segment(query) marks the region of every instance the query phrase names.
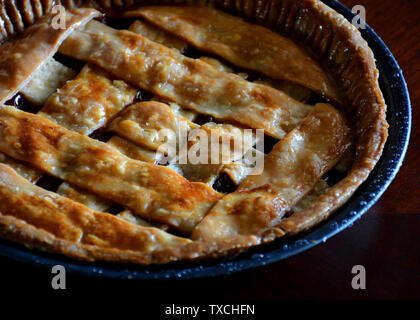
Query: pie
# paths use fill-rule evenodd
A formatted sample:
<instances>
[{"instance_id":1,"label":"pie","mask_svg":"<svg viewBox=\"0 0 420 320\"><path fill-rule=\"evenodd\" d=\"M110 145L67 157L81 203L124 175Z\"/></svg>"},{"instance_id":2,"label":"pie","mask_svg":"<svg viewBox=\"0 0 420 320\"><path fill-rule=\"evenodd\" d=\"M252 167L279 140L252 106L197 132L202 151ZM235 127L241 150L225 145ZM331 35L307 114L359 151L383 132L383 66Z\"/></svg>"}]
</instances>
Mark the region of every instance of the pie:
<instances>
[{"instance_id":1,"label":"pie","mask_svg":"<svg viewBox=\"0 0 420 320\"><path fill-rule=\"evenodd\" d=\"M60 1L65 10L63 29L55 27L58 11L53 8L59 1L2 2L0 10L0 237L33 248L88 261L100 260L140 264L153 264L231 256L241 251L313 228L343 205L366 179L380 158L387 137L386 106L378 84L378 73L372 52L357 30L339 14L317 0L217 1L191 1L182 5L177 1L153 1L153 7L142 1Z\"/></svg>"}]
</instances>

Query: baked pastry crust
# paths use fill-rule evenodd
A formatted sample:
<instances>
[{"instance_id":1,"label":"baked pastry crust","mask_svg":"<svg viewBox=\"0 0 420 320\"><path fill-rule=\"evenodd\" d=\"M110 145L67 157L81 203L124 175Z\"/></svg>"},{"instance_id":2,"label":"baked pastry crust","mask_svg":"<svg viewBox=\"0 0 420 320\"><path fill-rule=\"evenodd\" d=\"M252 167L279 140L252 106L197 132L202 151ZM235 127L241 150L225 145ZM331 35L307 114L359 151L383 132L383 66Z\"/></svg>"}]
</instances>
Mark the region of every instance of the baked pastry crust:
<instances>
[{"instance_id":1,"label":"baked pastry crust","mask_svg":"<svg viewBox=\"0 0 420 320\"><path fill-rule=\"evenodd\" d=\"M100 14L95 10L83 8L68 12L65 23L67 28L63 29L50 27L55 14L48 14L39 21L28 28L22 35L22 36L7 42L0 46L0 104L2 104L13 96L30 81L31 75L45 63L57 50L62 41L75 29L91 20Z\"/></svg>"},{"instance_id":2,"label":"baked pastry crust","mask_svg":"<svg viewBox=\"0 0 420 320\"><path fill-rule=\"evenodd\" d=\"M238 76L219 71L211 67L206 63L183 56L178 52L153 42L142 36L123 30L117 30L96 21L92 21L83 28L74 31L63 43L59 50L62 54L97 65L116 76L162 97L204 114L208 114L220 120L232 120L253 128L263 128L268 134L280 139L284 137L285 133L300 121L309 113L310 107L291 98L279 91L263 85L249 83Z\"/></svg>"},{"instance_id":3,"label":"baked pastry crust","mask_svg":"<svg viewBox=\"0 0 420 320\"><path fill-rule=\"evenodd\" d=\"M63 87L49 97L44 106L38 114L59 124L69 129L85 135L88 135L100 128L107 125L108 121L126 106L133 102L137 93L137 90L124 82L117 80L111 80L109 76L102 70L90 65L86 65L74 80L67 81Z\"/></svg>"},{"instance_id":4,"label":"baked pastry crust","mask_svg":"<svg viewBox=\"0 0 420 320\"><path fill-rule=\"evenodd\" d=\"M215 3L219 9L227 10L288 37L312 50L339 87L341 111L351 121L356 153L354 162L344 178L330 188L318 188L325 193L313 192L315 199L286 217L284 213L296 204L297 200L310 191L319 179L312 180L301 194L286 199L285 206L259 228L216 238L200 231L223 204L223 198L234 197L236 193L224 196L205 184L190 182L170 169L155 165L155 153L150 149L116 135L106 144L71 131L38 115L29 114L7 106L0 107L0 150L16 159L32 165L94 194L118 202L132 211L122 212L116 216L95 211L69 198L64 198L31 184L6 165L0 164L0 236L33 247L85 260L102 260L146 264L224 256L287 235L295 234L312 227L326 218L348 200L357 188L367 177L379 159L387 137L386 108L377 80L378 74L372 52L357 30L340 15L317 0L285 0L253 1L247 0L242 3L228 1ZM124 80L132 86L139 86L159 95L159 99L171 100L196 112L212 115L219 120L234 120L246 126L263 127L268 135L288 141L313 114L308 117L311 107L267 86L252 83L232 74L228 67L213 58L188 59L167 45L183 51L182 41L169 45L165 34L151 40L127 31L117 31L93 20L85 28L53 34L51 48L35 55L45 57L27 66L16 65L15 72L5 67L5 72L20 74L19 81L4 83L12 90L3 94L3 102L23 87L36 69L48 60L63 38L68 37L59 50L63 53L97 65L119 79ZM32 9L24 14L9 16L1 5L0 17L4 23L0 25L0 33L4 39L24 29L25 24L35 23L34 34L38 35L43 20L35 19L47 14L43 19L48 19L51 3L34 0ZM198 76L202 91L195 96L184 90L173 90L159 86L168 74L174 77L173 85L180 87L192 76ZM219 90L214 94L220 99L228 100L236 107L226 110L206 91L209 86L209 77L232 86L232 91ZM187 234L192 233L192 240L174 236L164 230L171 230L146 221L133 219L133 214L163 222ZM188 70L188 77L174 75L162 59L153 59L152 53L162 53L174 60L181 70ZM236 90L248 90L257 108L250 108L232 99ZM74 23L74 29L99 14L93 10L79 9L68 17L83 16ZM20 46L13 44L21 41L27 49L22 54L31 54L24 32L22 40L8 40L0 49L9 54ZM335 164L348 145L345 133L333 160L325 159L328 169ZM133 72L133 68L146 61L163 62L164 69L146 69ZM238 192L252 188L249 181L258 185L258 179L273 179L276 174L257 178L246 178ZM141 60L136 45L148 49L145 60ZM121 47L131 53L124 61L118 60ZM112 4L105 1L99 1L96 7L108 8ZM138 188L148 196L141 199L134 194ZM262 202L268 206L274 193L265 191L269 199ZM274 161L278 155L275 147L268 161ZM154 177L134 176L133 172L141 172ZM112 165L112 161L123 162L123 168ZM270 110L263 117L255 110ZM62 1L68 8L75 4L71 1ZM105 170L100 170L103 163L111 165ZM284 110L291 111L285 119ZM83 172L85 166L93 172ZM324 171L319 171L315 176L320 177ZM46 39L45 33L37 39ZM191 214L193 219L182 218ZM137 28L137 33L146 33ZM110 226L116 227L108 233ZM210 209L210 214L202 220ZM50 217L63 217L56 220Z\"/></svg>"},{"instance_id":5,"label":"baked pastry crust","mask_svg":"<svg viewBox=\"0 0 420 320\"><path fill-rule=\"evenodd\" d=\"M126 139L149 148L156 151L162 144L163 138L161 134L162 130L170 130L178 136L179 134L180 122L184 121L184 125L188 131L199 126L184 118L175 114L172 108L163 103L155 101L148 101L134 104L129 106L120 113L113 121L108 128Z\"/></svg>"},{"instance_id":6,"label":"baked pastry crust","mask_svg":"<svg viewBox=\"0 0 420 320\"><path fill-rule=\"evenodd\" d=\"M46 231L53 233L58 237L72 242L106 248L146 252L169 247L182 245L192 242L187 239L171 235L156 228L140 228L128 223L111 215L94 211L69 199L47 191L25 180L8 167L0 164L0 185L2 201L0 207L0 212L13 212L13 216Z\"/></svg>"},{"instance_id":7,"label":"baked pastry crust","mask_svg":"<svg viewBox=\"0 0 420 320\"><path fill-rule=\"evenodd\" d=\"M264 74L272 79L281 80L287 80L311 89L322 95L339 102L339 96L331 82L317 62L306 54L303 50L292 41L266 28L245 22L244 20L208 7L193 7L187 6L179 7L155 6L124 12L125 17L143 17L150 23L154 24L167 31L172 33L201 50L218 55L235 65L250 70Z\"/></svg>"},{"instance_id":8,"label":"baked pastry crust","mask_svg":"<svg viewBox=\"0 0 420 320\"><path fill-rule=\"evenodd\" d=\"M41 116L20 111L10 106L1 106L0 111L0 150L13 158L29 163L41 170L100 196L114 201L129 208L141 216L167 223L185 232L189 232L203 217L216 200L220 198L220 194L204 184L190 182L166 167L158 166L128 158L106 144L62 127Z\"/></svg>"},{"instance_id":9,"label":"baked pastry crust","mask_svg":"<svg viewBox=\"0 0 420 320\"><path fill-rule=\"evenodd\" d=\"M282 218L287 211L312 190L321 177L335 165L351 144L350 129L340 114L332 106L325 104L317 104L308 116L282 140L276 144L265 160L264 170L261 174L248 176L239 186L237 190L219 200L194 230L191 238L205 241L219 239L232 239L239 235L260 235L280 223Z\"/></svg>"}]
</instances>

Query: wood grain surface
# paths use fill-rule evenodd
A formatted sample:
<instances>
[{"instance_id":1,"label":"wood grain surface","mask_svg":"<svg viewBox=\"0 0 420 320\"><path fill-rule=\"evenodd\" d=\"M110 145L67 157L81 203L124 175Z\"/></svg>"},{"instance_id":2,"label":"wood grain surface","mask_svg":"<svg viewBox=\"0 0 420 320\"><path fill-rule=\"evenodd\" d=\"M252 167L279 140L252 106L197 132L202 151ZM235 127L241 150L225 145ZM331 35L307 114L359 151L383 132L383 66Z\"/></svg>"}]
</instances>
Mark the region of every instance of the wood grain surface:
<instances>
[{"instance_id":1,"label":"wood grain surface","mask_svg":"<svg viewBox=\"0 0 420 320\"><path fill-rule=\"evenodd\" d=\"M70 275L67 281L67 288L87 292L100 290L114 294L128 291L137 293L140 300L145 298L156 301L194 301L207 303L215 300L243 300L317 299L420 299L420 226L420 143L418 122L420 117L420 0L341 0L346 6L363 5L366 9L366 21L386 43L398 61L402 69L410 91L413 116L413 126L409 149L403 166L392 184L374 207L351 227L324 243L310 250L281 262L268 266L221 278L176 282L144 283L87 279ZM0 281L3 288L25 290L51 289L51 273L4 259L0 259ZM354 265L363 265L366 269L366 290L353 290L351 284L351 270Z\"/></svg>"}]
</instances>

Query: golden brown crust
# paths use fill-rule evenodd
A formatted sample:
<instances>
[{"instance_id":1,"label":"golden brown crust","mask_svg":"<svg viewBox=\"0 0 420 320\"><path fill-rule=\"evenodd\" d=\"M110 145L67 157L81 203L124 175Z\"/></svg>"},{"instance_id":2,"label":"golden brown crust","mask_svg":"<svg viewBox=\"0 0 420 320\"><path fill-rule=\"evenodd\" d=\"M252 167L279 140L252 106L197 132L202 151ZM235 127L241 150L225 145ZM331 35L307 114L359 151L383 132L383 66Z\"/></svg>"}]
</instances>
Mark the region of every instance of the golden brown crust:
<instances>
[{"instance_id":1,"label":"golden brown crust","mask_svg":"<svg viewBox=\"0 0 420 320\"><path fill-rule=\"evenodd\" d=\"M252 166L244 164L243 158L253 147L257 141L256 135L252 132L247 132L242 128L235 125L225 123L219 124L212 122L208 122L197 128L191 130L188 138L188 142L184 152L189 156L175 158L176 161L171 161L168 167L174 170L189 180L196 182L202 182L212 186L222 171L234 177L233 182L243 179L252 171ZM200 150L200 157L191 159L191 154L196 150Z\"/></svg>"},{"instance_id":2,"label":"golden brown crust","mask_svg":"<svg viewBox=\"0 0 420 320\"><path fill-rule=\"evenodd\" d=\"M233 10L240 16L270 28L304 44L313 50L338 83L343 92L346 108L342 111L356 123L356 159L346 178L334 186L303 210L283 220L280 225L267 231L259 238L253 236L216 244L212 242L204 243L195 242L180 247L161 250L148 253L124 252L112 249L101 249L84 245L78 245L62 239L10 216L0 216L0 237L24 243L28 246L63 254L79 259L90 260L102 260L145 264L156 263L164 263L181 259L190 260L202 257L214 257L230 253L229 249L235 251L272 240L285 234L294 234L312 227L328 216L347 201L362 182L366 179L381 155L387 136L387 124L385 118L386 106L377 82L378 72L376 68L372 52L357 30L341 16L317 0L271 0L234 2L229 0L222 2L216 1L217 6L222 9ZM0 12L0 17L5 23L0 23L0 32L4 39L17 30L13 20L5 20ZM37 5L37 16L42 15L42 6L39 6L40 1L33 1ZM105 7L109 7L112 2L100 2Z\"/></svg>"},{"instance_id":3,"label":"golden brown crust","mask_svg":"<svg viewBox=\"0 0 420 320\"><path fill-rule=\"evenodd\" d=\"M117 147L122 148L121 152L133 158L152 163L159 157L159 153L147 152L143 147L153 150L158 150L163 144L165 136L161 133L170 131L177 141L179 148L185 148L186 153L195 148L208 149L209 153L206 159L201 164L193 163L188 159L170 158L171 163L168 167L193 182L202 182L212 186L216 179L222 171L232 169L231 162L241 160L244 154L255 144L256 140L253 134L245 135L243 128L229 124L218 124L211 122L199 126L176 114L175 110L163 103L155 101L148 101L134 104L129 106L118 115L107 128L128 140L124 142L119 139L113 138L111 142ZM248 170L241 170L241 162L235 165L236 180L244 178ZM195 137L204 134L217 138L214 143L209 140L205 142ZM217 145L217 161L211 159L212 144ZM180 124L183 120L184 135L183 139L188 140L187 144L179 139L180 133ZM241 143L241 148L234 149L236 136ZM230 150L229 157L222 158L222 150ZM135 143L138 147L130 148L130 142Z\"/></svg>"},{"instance_id":4,"label":"golden brown crust","mask_svg":"<svg viewBox=\"0 0 420 320\"><path fill-rule=\"evenodd\" d=\"M88 193L85 191L78 188L72 186L65 182L64 182L57 189L56 193L64 197L68 198L84 205L96 211L106 212L112 205L112 201L105 200L100 198L93 194Z\"/></svg>"},{"instance_id":5,"label":"golden brown crust","mask_svg":"<svg viewBox=\"0 0 420 320\"><path fill-rule=\"evenodd\" d=\"M235 65L250 70L261 73L273 79L286 80L310 88L322 96L326 96L335 101L340 101L337 92L317 62L308 55L292 41L266 28L253 24L248 23L237 17L226 14L221 11L203 6L185 6L181 7L159 6L153 6L125 12L123 16L132 17L141 16L151 23L183 39L201 50L220 56Z\"/></svg>"},{"instance_id":6,"label":"golden brown crust","mask_svg":"<svg viewBox=\"0 0 420 320\"><path fill-rule=\"evenodd\" d=\"M74 70L65 66L57 61L53 58L50 58L42 67L38 69L32 74L31 79L20 91L20 92L27 100L36 105L42 106L57 89L63 86L66 81L74 78L76 74Z\"/></svg>"},{"instance_id":7,"label":"golden brown crust","mask_svg":"<svg viewBox=\"0 0 420 320\"><path fill-rule=\"evenodd\" d=\"M244 155L243 159L239 163L238 161L230 163L225 164L223 168L222 172L227 174L235 185L240 185L246 177L252 173L259 171L257 160L258 159L262 160L260 164L261 166L265 161L266 155L261 151L254 148L250 148ZM250 161L244 161L248 159Z\"/></svg>"},{"instance_id":8,"label":"golden brown crust","mask_svg":"<svg viewBox=\"0 0 420 320\"><path fill-rule=\"evenodd\" d=\"M112 215L94 211L82 205L33 185L22 178L7 166L0 164L0 195L2 199L0 203L0 235L4 238L25 243L27 247L35 247L52 252L65 254L76 259L93 260L104 260L145 264L156 263L165 263L182 258L190 260L213 255L217 252L224 254L230 251L236 251L260 243L256 236L244 237L238 242L203 243L193 242L187 239L173 236L161 230L151 227L144 227L133 224Z\"/></svg>"},{"instance_id":9,"label":"golden brown crust","mask_svg":"<svg viewBox=\"0 0 420 320\"><path fill-rule=\"evenodd\" d=\"M206 241L218 239L231 239L239 235L259 235L278 224L284 215L288 211L300 200L311 191L321 177L335 165L351 144L350 130L343 118L332 106L325 104L318 104L304 120L282 140L275 145L273 149L265 159L264 169L261 174L249 176L243 181L235 192L227 195L217 202L206 216L193 231L192 239Z\"/></svg>"},{"instance_id":10,"label":"golden brown crust","mask_svg":"<svg viewBox=\"0 0 420 320\"><path fill-rule=\"evenodd\" d=\"M131 211L127 210L125 210L115 215L120 218L136 225L138 225L146 227L155 227L161 230L166 231L170 230L170 226L160 223L154 223L150 221L148 221L138 216L134 215Z\"/></svg>"},{"instance_id":11,"label":"golden brown crust","mask_svg":"<svg viewBox=\"0 0 420 320\"><path fill-rule=\"evenodd\" d=\"M164 142L164 137L162 133L168 130L178 137L180 125L182 120L187 131L198 126L186 119L176 115L171 107L163 103L155 101L148 101L134 104L129 106L125 109L113 120L108 129L116 133L120 136L138 145L146 147L156 151Z\"/></svg>"},{"instance_id":12,"label":"golden brown crust","mask_svg":"<svg viewBox=\"0 0 420 320\"><path fill-rule=\"evenodd\" d=\"M218 71L206 63L183 56L178 51L168 48L129 31L114 29L96 21L92 21L81 30L74 31L63 43L59 50L63 54L98 65L116 76L157 95L178 103L182 106L202 113L211 115L220 120L232 120L255 129L264 129L266 133L280 139L310 112L310 107L293 99L282 92L269 87L248 82L236 75Z\"/></svg>"},{"instance_id":13,"label":"golden brown crust","mask_svg":"<svg viewBox=\"0 0 420 320\"><path fill-rule=\"evenodd\" d=\"M128 104L132 103L138 91L124 82L119 80L112 80L105 72L94 66L86 65L81 71L75 79L69 81L48 99L45 105L38 114L59 124L71 130L87 135L91 134L95 130L105 126L110 119L111 119Z\"/></svg>"},{"instance_id":14,"label":"golden brown crust","mask_svg":"<svg viewBox=\"0 0 420 320\"><path fill-rule=\"evenodd\" d=\"M51 25L54 14L48 14L41 20L27 29L19 38L9 41L0 46L0 104L2 104L13 96L30 81L31 75L47 61L57 50L62 41L75 29L85 24L93 18L100 14L94 9L78 9L67 13L66 18L66 29L52 27Z\"/></svg>"},{"instance_id":15,"label":"golden brown crust","mask_svg":"<svg viewBox=\"0 0 420 320\"><path fill-rule=\"evenodd\" d=\"M261 243L258 237L253 236L238 238L231 242L222 242L218 243L212 242L193 242L179 247L175 247L143 253L131 251L125 251L108 248L99 248L95 246L75 244L74 242L61 239L41 229L39 229L17 218L9 216L0 216L0 235L2 238L22 243L29 248L36 248L44 251L62 254L75 259L91 261L99 260L123 263L131 263L147 265L152 264L162 264L180 260L194 260L208 258L213 258L226 256L233 253L237 253L243 250Z\"/></svg>"},{"instance_id":16,"label":"golden brown crust","mask_svg":"<svg viewBox=\"0 0 420 320\"><path fill-rule=\"evenodd\" d=\"M133 102L137 92L137 90L122 81L110 79L109 75L95 66L85 65L75 79L69 81L62 87L49 97L44 106L38 114L59 124L66 128L85 135L90 134L99 128L105 126L108 122L112 118L127 105ZM94 194L90 194L66 183L64 183L58 187L57 193L83 204L98 211L105 211L111 207L112 202L102 199Z\"/></svg>"},{"instance_id":17,"label":"golden brown crust","mask_svg":"<svg viewBox=\"0 0 420 320\"><path fill-rule=\"evenodd\" d=\"M187 233L202 219L207 211L221 195L205 184L190 182L168 168L130 159L106 144L66 129L40 116L20 111L11 106L1 106L0 111L0 150L13 158L27 162L41 170L106 199L112 200L128 208L141 216L169 224Z\"/></svg>"},{"instance_id":18,"label":"golden brown crust","mask_svg":"<svg viewBox=\"0 0 420 320\"><path fill-rule=\"evenodd\" d=\"M36 186L25 180L8 167L0 164L0 196L2 200L0 204L0 213L3 217L9 215L26 222L38 228L53 234L58 238L81 244L96 246L102 248L111 248L119 250L130 250L142 252L148 252L165 248L187 244L190 240L173 236L155 228L142 228L126 222L110 214L96 212L87 207Z\"/></svg>"},{"instance_id":19,"label":"golden brown crust","mask_svg":"<svg viewBox=\"0 0 420 320\"><path fill-rule=\"evenodd\" d=\"M167 46L165 47L174 48L182 52L182 51L187 49L187 43L177 38L172 36L166 32L158 29L148 23L144 21L137 20L127 29L130 31L136 33L145 37L153 41L161 44Z\"/></svg>"},{"instance_id":20,"label":"golden brown crust","mask_svg":"<svg viewBox=\"0 0 420 320\"><path fill-rule=\"evenodd\" d=\"M387 138L388 125L386 121L386 107L383 96L378 84L378 73L373 54L368 45L357 30L343 17L319 1L313 0L301 0L297 10L299 14L293 18L304 21L304 23L292 25L294 35L315 51L329 68L342 89L348 102L345 112L356 124L356 160L345 178L335 185L303 211L284 219L280 225L289 234L295 234L308 229L325 219L347 201L361 184L365 181L382 154L383 148ZM290 9L297 4L290 1L286 1ZM317 28L324 30L316 33Z\"/></svg>"},{"instance_id":21,"label":"golden brown crust","mask_svg":"<svg viewBox=\"0 0 420 320\"><path fill-rule=\"evenodd\" d=\"M155 164L159 162L163 154L137 145L125 139L118 136L114 136L106 143L116 149L123 154L133 159Z\"/></svg>"},{"instance_id":22,"label":"golden brown crust","mask_svg":"<svg viewBox=\"0 0 420 320\"><path fill-rule=\"evenodd\" d=\"M36 169L32 167L28 166L24 163L20 161L18 161L2 153L0 153L0 163L5 164L12 168L20 175L30 182L35 183L41 178L43 174L42 171Z\"/></svg>"}]
</instances>

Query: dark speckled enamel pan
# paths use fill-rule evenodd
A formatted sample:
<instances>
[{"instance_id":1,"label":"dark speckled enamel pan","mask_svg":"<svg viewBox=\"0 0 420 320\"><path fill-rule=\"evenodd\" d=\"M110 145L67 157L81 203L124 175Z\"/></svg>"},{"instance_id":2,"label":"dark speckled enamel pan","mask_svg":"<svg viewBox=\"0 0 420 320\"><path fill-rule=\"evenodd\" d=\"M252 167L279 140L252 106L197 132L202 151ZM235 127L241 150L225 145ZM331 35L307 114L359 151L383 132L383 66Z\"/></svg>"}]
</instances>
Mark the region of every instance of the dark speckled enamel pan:
<instances>
[{"instance_id":1,"label":"dark speckled enamel pan","mask_svg":"<svg viewBox=\"0 0 420 320\"><path fill-rule=\"evenodd\" d=\"M21 262L49 268L53 265L60 264L65 266L68 272L89 276L97 276L111 278L149 280L180 279L207 277L224 275L273 263L297 254L325 241L339 232L350 226L366 212L381 196L394 178L401 166L408 144L411 125L411 113L409 96L404 78L396 60L383 42L370 27L366 25L366 29L361 30L362 35L367 41L375 56L380 74L380 85L388 107L387 114L387 120L389 124L389 136L382 157L370 175L348 202L323 223L305 233L292 237L277 240L265 246L260 246L229 260L202 261L194 263L176 263L159 266L148 266L124 265L104 263L88 263L78 262L58 256L25 249L20 245L0 240L0 254ZM353 17L351 11L336 1L330 0L324 0L326 4L345 16L350 21Z\"/></svg>"}]
</instances>

